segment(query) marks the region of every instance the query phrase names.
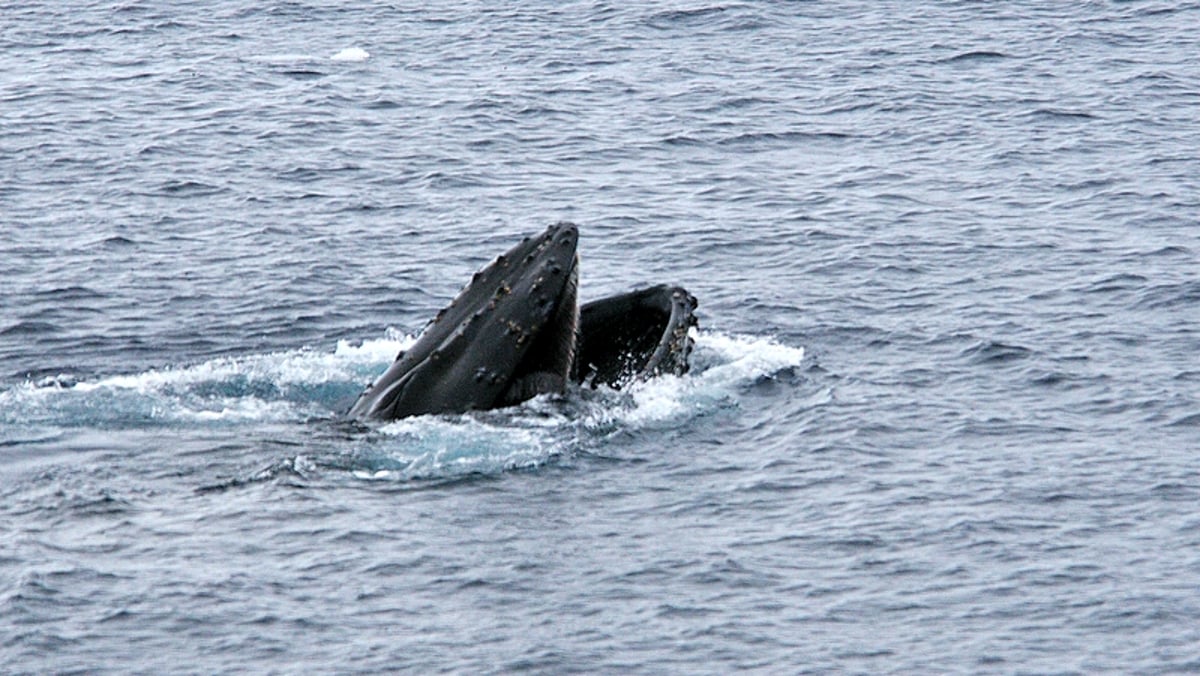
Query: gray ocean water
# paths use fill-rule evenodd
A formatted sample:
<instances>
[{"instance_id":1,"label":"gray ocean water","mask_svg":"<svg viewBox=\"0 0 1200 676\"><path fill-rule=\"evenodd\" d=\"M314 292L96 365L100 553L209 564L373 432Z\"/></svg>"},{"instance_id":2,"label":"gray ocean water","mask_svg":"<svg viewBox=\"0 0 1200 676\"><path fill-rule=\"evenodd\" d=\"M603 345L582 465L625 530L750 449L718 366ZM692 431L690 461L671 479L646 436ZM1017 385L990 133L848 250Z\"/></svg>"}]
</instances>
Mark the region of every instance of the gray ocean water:
<instances>
[{"instance_id":1,"label":"gray ocean water","mask_svg":"<svg viewBox=\"0 0 1200 676\"><path fill-rule=\"evenodd\" d=\"M1200 671L1200 10L1198 2L580 2L373 4L330 2L4 3L0 25L0 673L600 672L605 673L1159 673ZM692 372L622 391L578 392L504 411L358 426L339 418L356 395L483 264L526 235L564 218L580 224L582 301L658 282L682 284L701 300Z\"/></svg>"}]
</instances>

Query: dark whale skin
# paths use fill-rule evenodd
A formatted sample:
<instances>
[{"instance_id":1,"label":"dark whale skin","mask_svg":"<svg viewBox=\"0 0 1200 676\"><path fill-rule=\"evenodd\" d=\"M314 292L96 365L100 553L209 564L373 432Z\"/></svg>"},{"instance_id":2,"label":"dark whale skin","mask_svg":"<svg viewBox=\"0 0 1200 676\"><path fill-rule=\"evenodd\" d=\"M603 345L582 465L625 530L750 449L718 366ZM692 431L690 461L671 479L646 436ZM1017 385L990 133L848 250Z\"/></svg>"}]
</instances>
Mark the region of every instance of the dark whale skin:
<instances>
[{"instance_id":1,"label":"dark whale skin","mask_svg":"<svg viewBox=\"0 0 1200 676\"><path fill-rule=\"evenodd\" d=\"M698 305L697 299L680 286L659 285L589 302L580 309L580 336L574 379L582 384L594 387L604 385L617 389L637 381L664 374L683 375L689 371L689 357L694 345L690 330L698 325L694 312Z\"/></svg>"},{"instance_id":2,"label":"dark whale skin","mask_svg":"<svg viewBox=\"0 0 1200 676\"><path fill-rule=\"evenodd\" d=\"M510 405L548 391L561 391L570 373L578 313L576 296L578 228L572 224L559 222L535 237L527 238L478 272L448 307L441 311L412 347L401 354L385 373L366 389L347 414L352 418L385 420L432 413L455 413ZM570 323L570 327L552 326L557 342L570 341L565 355L561 347L539 339L548 325Z\"/></svg>"}]
</instances>

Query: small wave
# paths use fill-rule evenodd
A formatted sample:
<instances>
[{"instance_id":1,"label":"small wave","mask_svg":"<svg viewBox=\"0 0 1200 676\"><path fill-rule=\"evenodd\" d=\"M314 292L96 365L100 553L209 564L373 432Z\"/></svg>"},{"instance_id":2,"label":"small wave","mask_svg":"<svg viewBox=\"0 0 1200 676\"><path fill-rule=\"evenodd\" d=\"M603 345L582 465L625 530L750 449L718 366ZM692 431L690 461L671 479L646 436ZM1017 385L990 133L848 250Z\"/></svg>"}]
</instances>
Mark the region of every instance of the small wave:
<instances>
[{"instance_id":1,"label":"small wave","mask_svg":"<svg viewBox=\"0 0 1200 676\"><path fill-rule=\"evenodd\" d=\"M753 132L741 134L718 141L719 145L725 146L769 144L792 144L800 142L827 140L838 141L851 138L851 135L843 132L829 131L789 131L787 132Z\"/></svg>"},{"instance_id":2,"label":"small wave","mask_svg":"<svg viewBox=\"0 0 1200 676\"><path fill-rule=\"evenodd\" d=\"M214 195L226 191L223 187L199 181L185 180L169 180L159 185L158 194L174 197L201 197Z\"/></svg>"},{"instance_id":3,"label":"small wave","mask_svg":"<svg viewBox=\"0 0 1200 676\"><path fill-rule=\"evenodd\" d=\"M1186 257L1194 255L1192 250L1185 246L1169 245L1141 254L1146 257Z\"/></svg>"},{"instance_id":4,"label":"small wave","mask_svg":"<svg viewBox=\"0 0 1200 676\"><path fill-rule=\"evenodd\" d=\"M227 478L215 483L204 485L197 488L196 492L201 494L208 493L221 492L249 485L266 482L275 481L288 477L294 477L300 480L305 480L318 469L316 464L306 455L301 454L279 460L249 475Z\"/></svg>"},{"instance_id":5,"label":"small wave","mask_svg":"<svg viewBox=\"0 0 1200 676\"><path fill-rule=\"evenodd\" d=\"M691 26L708 21L725 13L727 8L720 6L710 6L689 9L661 11L650 16L646 21L647 26L658 29L668 29L685 26Z\"/></svg>"},{"instance_id":6,"label":"small wave","mask_svg":"<svg viewBox=\"0 0 1200 676\"><path fill-rule=\"evenodd\" d=\"M324 77L326 73L318 70L305 68L287 68L279 71L281 74L298 79L315 79Z\"/></svg>"},{"instance_id":7,"label":"small wave","mask_svg":"<svg viewBox=\"0 0 1200 676\"><path fill-rule=\"evenodd\" d=\"M1000 52L988 50L978 50L961 53L938 61L935 63L952 64L957 64L987 62L1001 60L1008 58L1008 56Z\"/></svg>"},{"instance_id":8,"label":"small wave","mask_svg":"<svg viewBox=\"0 0 1200 676\"><path fill-rule=\"evenodd\" d=\"M1200 427L1200 412L1197 412L1183 416L1169 423L1169 427Z\"/></svg>"},{"instance_id":9,"label":"small wave","mask_svg":"<svg viewBox=\"0 0 1200 676\"><path fill-rule=\"evenodd\" d=\"M1200 299L1200 281L1190 281L1181 283L1159 284L1147 289L1141 294L1136 303L1136 307L1145 310L1160 310L1174 308L1193 308Z\"/></svg>"},{"instance_id":10,"label":"small wave","mask_svg":"<svg viewBox=\"0 0 1200 676\"><path fill-rule=\"evenodd\" d=\"M110 248L117 249L132 247L138 245L137 241L120 235L106 237L96 241L88 246L106 249Z\"/></svg>"},{"instance_id":11,"label":"small wave","mask_svg":"<svg viewBox=\"0 0 1200 676\"><path fill-rule=\"evenodd\" d=\"M42 443L60 438L63 430L53 427L36 426L19 428L5 425L0 427L0 447L17 446L34 443Z\"/></svg>"},{"instance_id":12,"label":"small wave","mask_svg":"<svg viewBox=\"0 0 1200 676\"><path fill-rule=\"evenodd\" d=\"M402 108L402 103L391 99L381 98L364 104L366 108L374 110L392 110Z\"/></svg>"},{"instance_id":13,"label":"small wave","mask_svg":"<svg viewBox=\"0 0 1200 676\"><path fill-rule=\"evenodd\" d=\"M283 53L285 54L272 54L244 57L244 60L251 63L264 64L269 67L272 72L300 79L312 79L324 77L328 74L325 69L329 67L327 58L306 54Z\"/></svg>"},{"instance_id":14,"label":"small wave","mask_svg":"<svg viewBox=\"0 0 1200 676\"><path fill-rule=\"evenodd\" d=\"M1137 274L1122 273L1120 274L1109 276L1090 285L1083 290L1087 293L1110 293L1120 291L1126 291L1139 289L1144 287L1149 280L1144 276Z\"/></svg>"},{"instance_id":15,"label":"small wave","mask_svg":"<svg viewBox=\"0 0 1200 676\"><path fill-rule=\"evenodd\" d=\"M1096 119L1096 115L1083 111L1079 111L1045 108L1039 108L1023 114L1024 117L1035 119L1051 121L1079 121Z\"/></svg>"},{"instance_id":16,"label":"small wave","mask_svg":"<svg viewBox=\"0 0 1200 676\"><path fill-rule=\"evenodd\" d=\"M39 298L50 299L57 301L76 301L102 299L106 297L103 293L94 290L87 287L75 285L75 286L60 287L36 292L34 295Z\"/></svg>"},{"instance_id":17,"label":"small wave","mask_svg":"<svg viewBox=\"0 0 1200 676\"><path fill-rule=\"evenodd\" d=\"M59 326L51 323L38 321L19 321L0 330L0 336L37 336L57 333L61 330Z\"/></svg>"},{"instance_id":18,"label":"small wave","mask_svg":"<svg viewBox=\"0 0 1200 676\"><path fill-rule=\"evenodd\" d=\"M662 143L669 146L687 147L692 146L702 146L706 142L694 136L684 133L680 133L664 138Z\"/></svg>"},{"instance_id":19,"label":"small wave","mask_svg":"<svg viewBox=\"0 0 1200 676\"><path fill-rule=\"evenodd\" d=\"M996 341L981 341L963 352L969 363L980 365L1002 364L1024 359L1032 355L1032 350L1018 345L1011 345Z\"/></svg>"},{"instance_id":20,"label":"small wave","mask_svg":"<svg viewBox=\"0 0 1200 676\"><path fill-rule=\"evenodd\" d=\"M310 167L295 167L275 174L280 180L301 183L309 183L314 182L323 178L322 170Z\"/></svg>"}]
</instances>

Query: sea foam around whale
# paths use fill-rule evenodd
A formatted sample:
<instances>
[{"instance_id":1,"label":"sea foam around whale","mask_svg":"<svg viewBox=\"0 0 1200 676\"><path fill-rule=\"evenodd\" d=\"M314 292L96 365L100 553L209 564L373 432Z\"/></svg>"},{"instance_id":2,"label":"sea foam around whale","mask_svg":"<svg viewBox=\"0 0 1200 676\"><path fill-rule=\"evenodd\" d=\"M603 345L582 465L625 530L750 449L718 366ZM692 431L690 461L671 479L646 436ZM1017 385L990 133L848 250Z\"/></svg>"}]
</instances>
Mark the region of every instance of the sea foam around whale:
<instances>
[{"instance_id":1,"label":"sea foam around whale","mask_svg":"<svg viewBox=\"0 0 1200 676\"><path fill-rule=\"evenodd\" d=\"M677 425L722 408L736 407L740 387L801 364L805 351L767 338L698 331L692 372L682 377L664 376L635 384L624 391L574 391L564 397L541 396L521 406L497 411L411 418L347 431L336 461L363 479L425 478L535 466L562 455L584 450L613 431ZM336 425L347 403L402 350L415 342L413 337L391 329L384 336L359 342L340 341L331 352L309 349L219 358L194 364L78 381L67 375L22 384L0 394L0 418L12 440L26 441L81 427L116 429L233 428L265 424Z\"/></svg>"}]
</instances>

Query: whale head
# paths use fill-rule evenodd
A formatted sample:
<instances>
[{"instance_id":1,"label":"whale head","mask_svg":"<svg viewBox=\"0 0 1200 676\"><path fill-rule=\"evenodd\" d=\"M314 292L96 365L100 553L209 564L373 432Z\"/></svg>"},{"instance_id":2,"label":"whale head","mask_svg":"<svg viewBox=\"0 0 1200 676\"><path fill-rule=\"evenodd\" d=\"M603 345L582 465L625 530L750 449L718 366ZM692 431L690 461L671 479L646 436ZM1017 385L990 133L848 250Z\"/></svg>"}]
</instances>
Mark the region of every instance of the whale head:
<instances>
[{"instance_id":1,"label":"whale head","mask_svg":"<svg viewBox=\"0 0 1200 676\"><path fill-rule=\"evenodd\" d=\"M569 223L557 223L536 236L526 238L473 276L472 280L426 328L411 348L400 354L387 371L363 392L348 414L356 418L391 419L430 413L452 413L495 408L515 404L542 393L561 392L571 377L576 355L579 329L577 227Z\"/></svg>"}]
</instances>

